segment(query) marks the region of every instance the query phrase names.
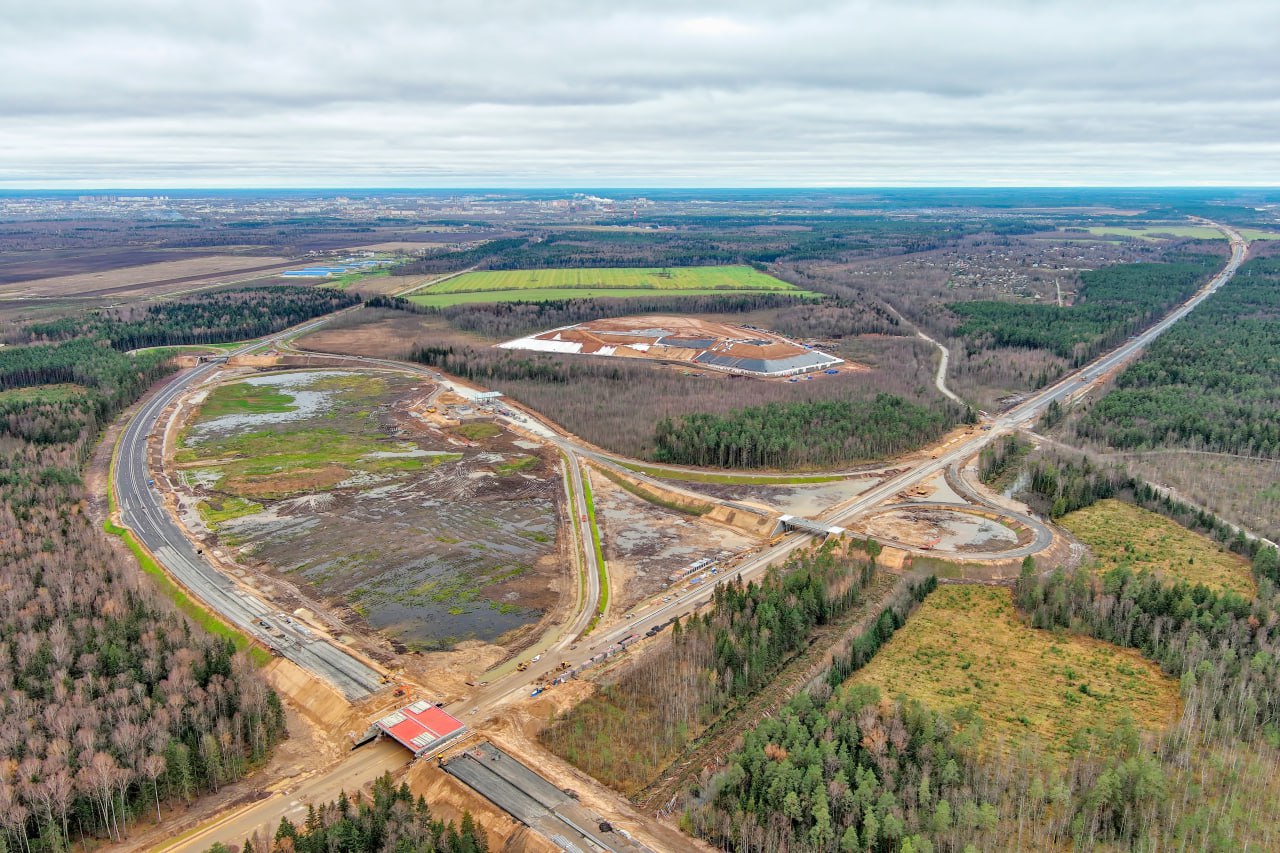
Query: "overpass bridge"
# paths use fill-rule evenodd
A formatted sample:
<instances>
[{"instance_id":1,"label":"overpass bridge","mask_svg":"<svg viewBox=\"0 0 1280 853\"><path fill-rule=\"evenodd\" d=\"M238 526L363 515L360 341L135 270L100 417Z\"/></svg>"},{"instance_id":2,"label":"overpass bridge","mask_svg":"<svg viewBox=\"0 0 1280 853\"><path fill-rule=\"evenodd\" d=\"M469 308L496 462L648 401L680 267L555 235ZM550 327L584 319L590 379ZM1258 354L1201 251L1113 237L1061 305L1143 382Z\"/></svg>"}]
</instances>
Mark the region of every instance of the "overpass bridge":
<instances>
[{"instance_id":1,"label":"overpass bridge","mask_svg":"<svg viewBox=\"0 0 1280 853\"><path fill-rule=\"evenodd\" d=\"M778 524L775 534L796 531L802 532L822 537L843 535L848 532L845 528L834 526L799 516L788 515L784 514L779 517Z\"/></svg>"}]
</instances>

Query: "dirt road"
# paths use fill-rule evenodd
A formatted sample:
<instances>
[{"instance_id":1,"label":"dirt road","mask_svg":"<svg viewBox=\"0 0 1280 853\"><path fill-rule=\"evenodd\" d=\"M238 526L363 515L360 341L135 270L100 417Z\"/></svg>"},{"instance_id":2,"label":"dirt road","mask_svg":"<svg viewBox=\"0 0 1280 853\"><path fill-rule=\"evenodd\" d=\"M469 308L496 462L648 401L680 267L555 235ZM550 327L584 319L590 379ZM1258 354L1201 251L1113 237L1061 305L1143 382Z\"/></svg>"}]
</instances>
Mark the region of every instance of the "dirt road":
<instances>
[{"instance_id":1,"label":"dirt road","mask_svg":"<svg viewBox=\"0 0 1280 853\"><path fill-rule=\"evenodd\" d=\"M305 820L308 803L324 803L334 800L343 791L353 792L387 772L395 773L407 767L411 755L403 747L389 740L380 740L368 744L354 751L345 759L327 768L319 769L301 782L268 793L267 798L228 814L200 828L197 832L179 837L167 845L152 848L152 853L200 853L219 841L227 845L241 845L248 836L262 828L277 826L283 817L287 817L298 826Z\"/></svg>"}]
</instances>

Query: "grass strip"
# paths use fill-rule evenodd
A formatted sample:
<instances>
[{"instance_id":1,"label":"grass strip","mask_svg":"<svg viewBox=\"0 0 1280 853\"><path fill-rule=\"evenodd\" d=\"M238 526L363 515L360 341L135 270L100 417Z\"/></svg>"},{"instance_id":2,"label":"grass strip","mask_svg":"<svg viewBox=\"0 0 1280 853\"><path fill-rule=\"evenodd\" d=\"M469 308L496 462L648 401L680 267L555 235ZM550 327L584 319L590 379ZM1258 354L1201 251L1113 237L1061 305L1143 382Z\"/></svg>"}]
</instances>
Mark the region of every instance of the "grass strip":
<instances>
[{"instance_id":1,"label":"grass strip","mask_svg":"<svg viewBox=\"0 0 1280 853\"><path fill-rule=\"evenodd\" d=\"M616 463L630 470L660 479L719 484L776 485L811 484L841 481L846 478L840 475L777 475L725 474L709 472L674 470L626 461L620 461Z\"/></svg>"},{"instance_id":2,"label":"grass strip","mask_svg":"<svg viewBox=\"0 0 1280 853\"><path fill-rule=\"evenodd\" d=\"M596 517L592 493L589 480L589 471L584 469L582 478L584 495L590 528L600 581L600 595L597 612L602 615L607 607L609 592L607 572Z\"/></svg>"},{"instance_id":3,"label":"grass strip","mask_svg":"<svg viewBox=\"0 0 1280 853\"><path fill-rule=\"evenodd\" d=\"M663 498L627 480L617 473L601 467L600 472L608 479L631 494L657 506L674 511L696 516L701 516L711 511L713 505L707 504L698 504L691 506L686 506Z\"/></svg>"},{"instance_id":4,"label":"grass strip","mask_svg":"<svg viewBox=\"0 0 1280 853\"><path fill-rule=\"evenodd\" d=\"M134 556L143 572L152 577L161 591L173 601L178 608L210 634L231 639L237 650L246 651L256 666L263 666L271 660L271 655L251 641L246 635L226 623L192 599L183 589L174 582L128 529L117 525L108 519L102 524L107 533L121 538Z\"/></svg>"},{"instance_id":5,"label":"grass strip","mask_svg":"<svg viewBox=\"0 0 1280 853\"><path fill-rule=\"evenodd\" d=\"M563 474L567 490L569 511L571 515L575 513L577 504L576 492L569 469L571 464L566 457L563 469ZM586 590L586 583L585 564L579 561L578 568L578 598L580 602L585 600ZM572 523L570 527L575 543L577 542L577 525ZM579 552L575 545L575 555Z\"/></svg>"}]
</instances>

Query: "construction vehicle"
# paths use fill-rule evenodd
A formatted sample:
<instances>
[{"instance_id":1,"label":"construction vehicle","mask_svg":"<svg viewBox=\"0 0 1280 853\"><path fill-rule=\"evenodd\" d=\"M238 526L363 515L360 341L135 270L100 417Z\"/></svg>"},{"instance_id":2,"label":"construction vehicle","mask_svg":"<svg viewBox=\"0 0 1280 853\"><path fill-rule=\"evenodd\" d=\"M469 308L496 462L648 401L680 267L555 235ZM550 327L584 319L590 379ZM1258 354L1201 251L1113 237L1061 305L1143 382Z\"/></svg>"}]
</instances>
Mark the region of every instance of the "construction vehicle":
<instances>
[{"instance_id":1,"label":"construction vehicle","mask_svg":"<svg viewBox=\"0 0 1280 853\"><path fill-rule=\"evenodd\" d=\"M941 540L943 536L939 535L923 543L920 547L923 550L932 550Z\"/></svg>"},{"instance_id":2,"label":"construction vehicle","mask_svg":"<svg viewBox=\"0 0 1280 853\"><path fill-rule=\"evenodd\" d=\"M426 410L428 414L433 414L437 413L437 406L429 406Z\"/></svg>"},{"instance_id":3,"label":"construction vehicle","mask_svg":"<svg viewBox=\"0 0 1280 853\"><path fill-rule=\"evenodd\" d=\"M522 672L527 670L530 665L526 662L522 661L517 664L517 671Z\"/></svg>"}]
</instances>

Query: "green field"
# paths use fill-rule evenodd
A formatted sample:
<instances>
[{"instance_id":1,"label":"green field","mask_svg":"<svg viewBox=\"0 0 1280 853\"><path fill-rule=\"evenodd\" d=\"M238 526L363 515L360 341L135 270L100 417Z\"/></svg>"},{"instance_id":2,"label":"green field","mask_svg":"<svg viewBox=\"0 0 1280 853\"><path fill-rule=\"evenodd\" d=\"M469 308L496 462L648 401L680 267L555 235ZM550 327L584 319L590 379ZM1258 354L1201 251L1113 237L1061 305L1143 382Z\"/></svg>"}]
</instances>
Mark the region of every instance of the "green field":
<instances>
[{"instance_id":1,"label":"green field","mask_svg":"<svg viewBox=\"0 0 1280 853\"><path fill-rule=\"evenodd\" d=\"M252 385L245 383L234 383L220 386L211 391L199 410L203 419L211 419L227 415L285 413L296 411L292 395L280 392L270 387Z\"/></svg>"},{"instance_id":2,"label":"green field","mask_svg":"<svg viewBox=\"0 0 1280 853\"><path fill-rule=\"evenodd\" d=\"M1091 234L1102 235L1113 235L1125 237L1133 237L1146 240L1157 240L1170 237L1200 239L1225 239L1225 235L1217 229L1207 226L1185 225L1152 225L1150 226L1094 226L1087 229Z\"/></svg>"},{"instance_id":3,"label":"green field","mask_svg":"<svg viewBox=\"0 0 1280 853\"><path fill-rule=\"evenodd\" d=\"M0 391L0 404L11 403L15 404L36 402L53 403L67 402L78 398L88 393L83 386L67 383L63 383Z\"/></svg>"},{"instance_id":4,"label":"green field","mask_svg":"<svg viewBox=\"0 0 1280 853\"><path fill-rule=\"evenodd\" d=\"M414 303L439 307L468 302L526 301L546 301L577 298L624 297L677 292L682 295L711 295L746 292L785 292L800 295L811 295L787 283L747 266L713 266L709 267L552 269L471 272L424 288L410 298Z\"/></svg>"}]
</instances>

